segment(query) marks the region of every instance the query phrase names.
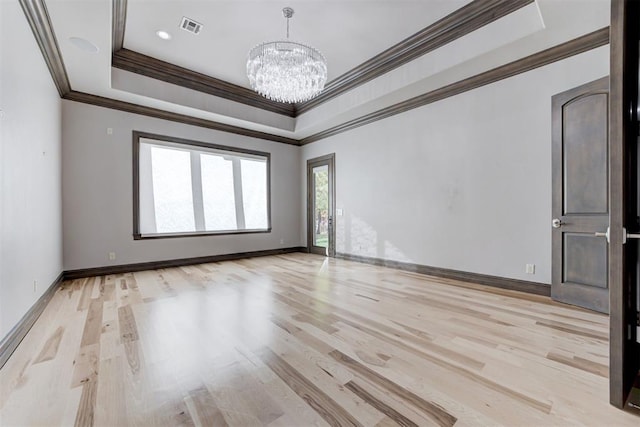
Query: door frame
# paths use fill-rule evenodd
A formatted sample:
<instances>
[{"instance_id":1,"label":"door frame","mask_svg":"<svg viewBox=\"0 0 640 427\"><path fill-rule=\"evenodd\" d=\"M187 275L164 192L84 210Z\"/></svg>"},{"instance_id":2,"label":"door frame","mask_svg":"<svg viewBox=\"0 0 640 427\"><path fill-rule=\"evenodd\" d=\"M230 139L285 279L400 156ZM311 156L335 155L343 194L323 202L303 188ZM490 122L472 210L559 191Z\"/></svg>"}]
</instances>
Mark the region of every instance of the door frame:
<instances>
[{"instance_id":1,"label":"door frame","mask_svg":"<svg viewBox=\"0 0 640 427\"><path fill-rule=\"evenodd\" d=\"M328 199L329 207L328 244L326 255L330 257L335 257L335 186L335 153L331 153L326 155L307 160L307 170L306 174L307 184L307 249L309 253L316 253L321 254L313 244L313 236L312 225L314 221L314 216L313 207L314 203L313 198L313 179L312 181L313 168L324 165L328 165L328 186L329 184Z\"/></svg>"}]
</instances>

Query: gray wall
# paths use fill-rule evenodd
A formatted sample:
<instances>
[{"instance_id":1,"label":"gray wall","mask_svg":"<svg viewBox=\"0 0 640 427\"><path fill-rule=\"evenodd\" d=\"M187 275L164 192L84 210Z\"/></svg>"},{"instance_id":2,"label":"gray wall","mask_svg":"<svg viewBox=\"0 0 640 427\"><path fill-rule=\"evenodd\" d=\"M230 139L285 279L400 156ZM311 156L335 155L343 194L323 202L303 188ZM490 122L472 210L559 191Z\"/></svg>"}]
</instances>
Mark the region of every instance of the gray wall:
<instances>
[{"instance_id":1,"label":"gray wall","mask_svg":"<svg viewBox=\"0 0 640 427\"><path fill-rule=\"evenodd\" d=\"M61 171L60 161L61 141L61 102L39 49L18 2L4 2L0 3L0 108L2 114L0 124L0 340L11 330L62 271Z\"/></svg>"},{"instance_id":2,"label":"gray wall","mask_svg":"<svg viewBox=\"0 0 640 427\"><path fill-rule=\"evenodd\" d=\"M332 152L336 152L336 206L343 209L343 215L336 218L337 252L410 262L432 266L546 283L551 281L551 100L552 95L607 75L609 67L608 45L553 64L313 143L303 148L302 161ZM527 262L537 265L535 275L524 274ZM305 221L307 198L303 197L302 217ZM303 221L302 238L307 240ZM302 170L302 181L307 180Z\"/></svg>"},{"instance_id":3,"label":"gray wall","mask_svg":"<svg viewBox=\"0 0 640 427\"><path fill-rule=\"evenodd\" d=\"M64 264L65 270L242 252L300 246L300 201L300 148L283 144L215 131L69 101L63 101L63 196ZM134 241L132 235L132 130L142 131L231 146L271 152L271 207L272 233L178 238ZM108 252L116 252L116 260L108 260ZM108 136L106 128L111 128L113 133Z\"/></svg>"}]
</instances>

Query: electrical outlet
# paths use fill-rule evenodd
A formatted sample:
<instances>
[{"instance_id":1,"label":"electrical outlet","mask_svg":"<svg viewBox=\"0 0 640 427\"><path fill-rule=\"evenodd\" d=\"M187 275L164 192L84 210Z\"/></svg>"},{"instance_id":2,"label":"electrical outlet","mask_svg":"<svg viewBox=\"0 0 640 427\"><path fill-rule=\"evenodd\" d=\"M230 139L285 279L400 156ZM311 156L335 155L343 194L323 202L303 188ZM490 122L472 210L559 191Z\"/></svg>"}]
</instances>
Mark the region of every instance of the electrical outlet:
<instances>
[{"instance_id":1,"label":"electrical outlet","mask_svg":"<svg viewBox=\"0 0 640 427\"><path fill-rule=\"evenodd\" d=\"M34 280L33 283L33 291L34 293L37 292L37 280Z\"/></svg>"},{"instance_id":2,"label":"electrical outlet","mask_svg":"<svg viewBox=\"0 0 640 427\"><path fill-rule=\"evenodd\" d=\"M525 272L528 274L535 274L535 264L526 264L526 267Z\"/></svg>"},{"instance_id":3,"label":"electrical outlet","mask_svg":"<svg viewBox=\"0 0 640 427\"><path fill-rule=\"evenodd\" d=\"M112 135L113 133L113 129L111 128L107 128L106 131L107 135Z\"/></svg>"},{"instance_id":4,"label":"electrical outlet","mask_svg":"<svg viewBox=\"0 0 640 427\"><path fill-rule=\"evenodd\" d=\"M116 253L114 252L109 252L108 256L109 260L112 260L110 261L116 260Z\"/></svg>"},{"instance_id":5,"label":"electrical outlet","mask_svg":"<svg viewBox=\"0 0 640 427\"><path fill-rule=\"evenodd\" d=\"M281 238L280 240L280 244L284 244L284 239Z\"/></svg>"}]
</instances>

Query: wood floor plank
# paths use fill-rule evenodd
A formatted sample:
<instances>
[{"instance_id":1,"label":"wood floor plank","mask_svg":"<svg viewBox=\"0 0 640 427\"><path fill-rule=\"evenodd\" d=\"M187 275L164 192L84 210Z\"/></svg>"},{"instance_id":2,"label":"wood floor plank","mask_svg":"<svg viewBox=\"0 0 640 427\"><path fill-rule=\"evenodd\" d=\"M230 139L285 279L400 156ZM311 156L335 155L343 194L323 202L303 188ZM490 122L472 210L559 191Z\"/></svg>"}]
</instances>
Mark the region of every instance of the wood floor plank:
<instances>
[{"instance_id":1,"label":"wood floor plank","mask_svg":"<svg viewBox=\"0 0 640 427\"><path fill-rule=\"evenodd\" d=\"M400 426L407 427L417 427L418 425L400 413L390 406L378 399L354 381L350 381L344 385L351 391L363 399L370 405L377 409Z\"/></svg>"},{"instance_id":2,"label":"wood floor plank","mask_svg":"<svg viewBox=\"0 0 640 427\"><path fill-rule=\"evenodd\" d=\"M311 382L294 369L286 362L268 348L264 348L258 353L263 362L268 366L293 390L301 397L321 416L332 426L361 426L361 424L341 407L334 400L319 389Z\"/></svg>"},{"instance_id":3,"label":"wood floor plank","mask_svg":"<svg viewBox=\"0 0 640 427\"><path fill-rule=\"evenodd\" d=\"M335 350L329 354L336 360L353 370L366 379L375 383L383 387L389 391L418 407L427 415L440 426L453 426L458 419L436 403L427 401L408 390L391 381L346 355L337 350Z\"/></svg>"},{"instance_id":4,"label":"wood floor plank","mask_svg":"<svg viewBox=\"0 0 640 427\"><path fill-rule=\"evenodd\" d=\"M58 349L64 333L64 328L60 325L49 338L48 338L39 354L36 358L33 363L35 364L54 359L57 355Z\"/></svg>"},{"instance_id":5,"label":"wood floor plank","mask_svg":"<svg viewBox=\"0 0 640 427\"><path fill-rule=\"evenodd\" d=\"M213 397L205 387L204 387L191 391L185 398L185 402L196 427L216 426L225 427L228 425L222 413L214 401Z\"/></svg>"},{"instance_id":6,"label":"wood floor plank","mask_svg":"<svg viewBox=\"0 0 640 427\"><path fill-rule=\"evenodd\" d=\"M536 324L572 334L580 335L585 337L597 339L603 341L607 341L608 337L605 333L601 333L578 326L574 325L570 325L563 322L553 321L537 321Z\"/></svg>"},{"instance_id":7,"label":"wood floor plank","mask_svg":"<svg viewBox=\"0 0 640 427\"><path fill-rule=\"evenodd\" d=\"M82 385L82 393L76 418L75 423L75 427L93 426L94 422L96 402L96 397L97 381L88 381Z\"/></svg>"},{"instance_id":8,"label":"wood floor plank","mask_svg":"<svg viewBox=\"0 0 640 427\"><path fill-rule=\"evenodd\" d=\"M548 403L540 401L515 390L510 390L502 385L475 373L467 368L455 365L450 362L456 359L446 360L438 357L434 357L403 342L394 337L401 335L398 332L380 323L353 313L340 307L322 302L311 301L307 303L310 307L321 305L331 308L333 313L339 313L339 316L334 314L344 323L367 334L387 342L391 345L418 355L438 365L446 368L457 374L470 378L476 383L481 384L492 390L502 392L509 396L522 402L545 413L549 413L551 407ZM342 316L354 317L358 321L352 321ZM292 290L287 294L294 295L298 292ZM372 327L364 326L366 324L374 325ZM380 331L380 330L387 332L388 336ZM297 297L303 300L304 297Z\"/></svg>"},{"instance_id":9,"label":"wood floor plank","mask_svg":"<svg viewBox=\"0 0 640 427\"><path fill-rule=\"evenodd\" d=\"M340 365L326 354L322 354L310 348L294 337L278 329L270 346L272 350L295 370L312 382L320 390L339 404L344 410L350 414L362 425L375 425L384 417L382 413L344 386L339 378L342 373L330 365ZM333 375L338 374L338 379ZM347 369L343 369L346 374Z\"/></svg>"},{"instance_id":10,"label":"wood floor plank","mask_svg":"<svg viewBox=\"0 0 640 427\"><path fill-rule=\"evenodd\" d=\"M53 425L62 424L66 409L66 402L73 398L74 392L68 387L74 367L72 362L82 335L86 313L76 311L79 293L69 295L68 288L57 293L52 300L53 304L47 306L44 313L36 322L33 330L35 334L28 333L19 348L27 357L11 357L0 371L0 425ZM32 357L38 354L47 336L59 326L65 328L56 357L44 363L32 364ZM76 408L70 409L70 419L66 425L75 423ZM40 402L37 412L33 410L35 402ZM40 328L48 334L38 333ZM81 393L77 393L78 401Z\"/></svg>"},{"instance_id":11,"label":"wood floor plank","mask_svg":"<svg viewBox=\"0 0 640 427\"><path fill-rule=\"evenodd\" d=\"M79 279L63 283L32 328L0 372L0 425L190 426L209 425L325 426L330 425L451 425L638 426L638 418L608 405L608 316L553 302L549 298L301 253L281 255Z\"/></svg>"},{"instance_id":12,"label":"wood floor plank","mask_svg":"<svg viewBox=\"0 0 640 427\"><path fill-rule=\"evenodd\" d=\"M82 287L81 290L81 295L80 299L78 303L77 310L79 311L88 309L90 304L93 290L93 283L95 283L95 278L88 278L78 280Z\"/></svg>"},{"instance_id":13,"label":"wood floor plank","mask_svg":"<svg viewBox=\"0 0 640 427\"><path fill-rule=\"evenodd\" d=\"M579 357L574 356L572 357L568 357L559 353L551 352L546 356L551 360L579 369L601 376L608 379L608 366L595 362Z\"/></svg>"},{"instance_id":14,"label":"wood floor plank","mask_svg":"<svg viewBox=\"0 0 640 427\"><path fill-rule=\"evenodd\" d=\"M98 343L81 347L73 361L74 368L70 387L73 388L83 385L88 382L97 380L99 370L100 358L100 347Z\"/></svg>"},{"instance_id":15,"label":"wood floor plank","mask_svg":"<svg viewBox=\"0 0 640 427\"><path fill-rule=\"evenodd\" d=\"M123 362L120 356L100 361L99 370L100 374L96 392L96 402L101 403L95 407L95 425L100 426L123 426L127 424L126 413L125 384L124 385Z\"/></svg>"},{"instance_id":16,"label":"wood floor plank","mask_svg":"<svg viewBox=\"0 0 640 427\"><path fill-rule=\"evenodd\" d=\"M100 299L95 299L90 301L86 320L82 338L80 345L82 347L99 343L100 337L102 330L103 303Z\"/></svg>"},{"instance_id":17,"label":"wood floor plank","mask_svg":"<svg viewBox=\"0 0 640 427\"><path fill-rule=\"evenodd\" d=\"M122 342L129 342L138 340L138 332L134 315L130 305L118 308L118 315L120 331L120 335Z\"/></svg>"},{"instance_id":18,"label":"wood floor plank","mask_svg":"<svg viewBox=\"0 0 640 427\"><path fill-rule=\"evenodd\" d=\"M237 394L242 398L246 412L250 413L258 419L261 424L268 424L280 418L285 413L282 409L269 395L264 389L255 379L245 367L246 363L238 361L233 363L226 365L224 374L227 378L226 383L227 387L235 389Z\"/></svg>"}]
</instances>

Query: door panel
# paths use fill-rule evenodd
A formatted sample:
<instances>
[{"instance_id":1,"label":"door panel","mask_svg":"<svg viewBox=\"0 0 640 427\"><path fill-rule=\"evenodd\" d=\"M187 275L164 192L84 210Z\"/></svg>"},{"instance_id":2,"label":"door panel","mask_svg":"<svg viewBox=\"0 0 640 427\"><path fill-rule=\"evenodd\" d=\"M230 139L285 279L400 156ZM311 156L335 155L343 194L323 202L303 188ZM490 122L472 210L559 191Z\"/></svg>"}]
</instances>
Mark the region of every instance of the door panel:
<instances>
[{"instance_id":1,"label":"door panel","mask_svg":"<svg viewBox=\"0 0 640 427\"><path fill-rule=\"evenodd\" d=\"M552 299L602 312L608 312L609 293L608 284L608 249L606 239L595 234L606 232L608 225L608 78L604 78L554 96L552 101L553 129L553 197L552 212L554 220L552 256Z\"/></svg>"},{"instance_id":2,"label":"door panel","mask_svg":"<svg viewBox=\"0 0 640 427\"><path fill-rule=\"evenodd\" d=\"M588 95L566 104L563 109L564 116L563 120L564 128L563 146L565 201L565 213L585 214L590 213L608 214L607 171L607 118L607 94Z\"/></svg>"},{"instance_id":3,"label":"door panel","mask_svg":"<svg viewBox=\"0 0 640 427\"><path fill-rule=\"evenodd\" d=\"M322 255L335 256L335 231L333 222L335 215L335 207L334 154L308 160L307 165L307 190L308 194L307 201L307 239L309 252Z\"/></svg>"},{"instance_id":4,"label":"door panel","mask_svg":"<svg viewBox=\"0 0 640 427\"><path fill-rule=\"evenodd\" d=\"M589 234L564 233L564 260L563 264L564 268L563 281L582 285L607 288L607 244L605 239Z\"/></svg>"}]
</instances>

